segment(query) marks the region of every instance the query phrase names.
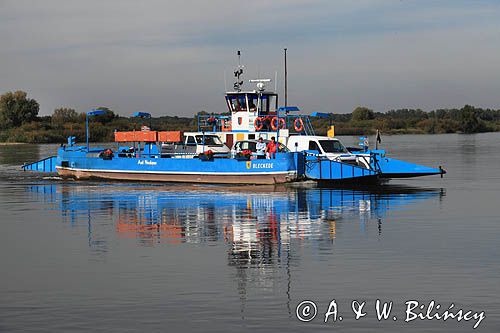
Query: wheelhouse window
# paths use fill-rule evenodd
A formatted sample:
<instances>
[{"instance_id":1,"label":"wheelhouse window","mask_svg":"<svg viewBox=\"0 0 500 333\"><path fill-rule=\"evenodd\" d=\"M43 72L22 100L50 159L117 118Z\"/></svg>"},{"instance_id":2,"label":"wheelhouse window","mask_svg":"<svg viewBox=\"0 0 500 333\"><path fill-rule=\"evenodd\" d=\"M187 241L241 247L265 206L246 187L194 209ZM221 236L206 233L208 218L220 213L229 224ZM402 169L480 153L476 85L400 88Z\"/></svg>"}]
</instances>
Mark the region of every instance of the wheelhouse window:
<instances>
[{"instance_id":1,"label":"wheelhouse window","mask_svg":"<svg viewBox=\"0 0 500 333\"><path fill-rule=\"evenodd\" d=\"M262 114L264 114L276 112L277 106L277 96L273 94L263 94L261 97L261 101L260 110Z\"/></svg>"},{"instance_id":2,"label":"wheelhouse window","mask_svg":"<svg viewBox=\"0 0 500 333\"><path fill-rule=\"evenodd\" d=\"M236 94L232 95L227 95L226 98L229 107L232 112L245 111L247 111L247 107L246 98L245 94Z\"/></svg>"},{"instance_id":3,"label":"wheelhouse window","mask_svg":"<svg viewBox=\"0 0 500 333\"><path fill-rule=\"evenodd\" d=\"M249 111L257 111L257 109L259 105L258 95L256 94L247 94L248 102Z\"/></svg>"},{"instance_id":4,"label":"wheelhouse window","mask_svg":"<svg viewBox=\"0 0 500 333\"><path fill-rule=\"evenodd\" d=\"M322 147L325 153L347 153L347 151L340 141L334 140L319 140L320 144Z\"/></svg>"},{"instance_id":5,"label":"wheelhouse window","mask_svg":"<svg viewBox=\"0 0 500 333\"><path fill-rule=\"evenodd\" d=\"M246 95L238 95L237 100L239 108L239 111L247 111Z\"/></svg>"}]
</instances>

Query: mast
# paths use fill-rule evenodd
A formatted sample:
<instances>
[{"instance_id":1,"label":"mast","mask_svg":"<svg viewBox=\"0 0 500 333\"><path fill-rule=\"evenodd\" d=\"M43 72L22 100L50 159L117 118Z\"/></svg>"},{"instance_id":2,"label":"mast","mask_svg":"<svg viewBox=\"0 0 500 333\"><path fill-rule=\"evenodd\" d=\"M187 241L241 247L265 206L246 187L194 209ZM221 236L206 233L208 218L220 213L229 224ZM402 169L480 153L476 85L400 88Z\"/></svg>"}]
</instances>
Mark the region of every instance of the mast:
<instances>
[{"instance_id":1,"label":"mast","mask_svg":"<svg viewBox=\"0 0 500 333\"><path fill-rule=\"evenodd\" d=\"M284 48L284 106L287 107L287 48Z\"/></svg>"}]
</instances>

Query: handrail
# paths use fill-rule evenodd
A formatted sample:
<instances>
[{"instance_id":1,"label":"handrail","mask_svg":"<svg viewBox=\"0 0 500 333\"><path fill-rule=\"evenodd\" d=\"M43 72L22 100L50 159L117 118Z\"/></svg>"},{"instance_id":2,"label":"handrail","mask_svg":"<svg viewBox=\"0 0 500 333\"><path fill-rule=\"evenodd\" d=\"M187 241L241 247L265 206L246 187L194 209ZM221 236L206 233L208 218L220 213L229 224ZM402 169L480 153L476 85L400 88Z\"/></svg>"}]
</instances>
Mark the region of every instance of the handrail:
<instances>
[{"instance_id":1,"label":"handrail","mask_svg":"<svg viewBox=\"0 0 500 333\"><path fill-rule=\"evenodd\" d=\"M381 173L381 168L377 159L376 156L381 154L370 152L370 160L373 160L373 167L375 172ZM368 164L371 166L371 163Z\"/></svg>"},{"instance_id":2,"label":"handrail","mask_svg":"<svg viewBox=\"0 0 500 333\"><path fill-rule=\"evenodd\" d=\"M299 118L303 120L304 125L304 129L299 133L302 135L309 135L314 137L315 133L314 129L310 120L310 117L306 115L287 115L286 117L287 127L289 130L294 129L294 128L293 124L296 118Z\"/></svg>"},{"instance_id":3,"label":"handrail","mask_svg":"<svg viewBox=\"0 0 500 333\"><path fill-rule=\"evenodd\" d=\"M202 132L203 130L209 128L211 132L212 131L214 132L223 131L222 123L223 119L224 121L231 120L230 116L222 115L218 115L202 114L197 116L197 118L198 132ZM212 118L214 119L215 123L211 124L207 121L211 118Z\"/></svg>"},{"instance_id":4,"label":"handrail","mask_svg":"<svg viewBox=\"0 0 500 333\"><path fill-rule=\"evenodd\" d=\"M303 152L305 156L313 156L317 158L318 159L312 160L306 160L306 163L318 163L322 161L332 161L328 157L324 156L321 156L321 154L316 154L305 151ZM341 159L334 159L333 161L362 169L367 169L374 172L380 173L380 167L377 160L377 168L374 168L370 163L366 163L371 167L367 168L363 167L364 166L355 165L343 162ZM365 156L361 156L357 155L356 157L360 157L364 159L366 162Z\"/></svg>"}]
</instances>

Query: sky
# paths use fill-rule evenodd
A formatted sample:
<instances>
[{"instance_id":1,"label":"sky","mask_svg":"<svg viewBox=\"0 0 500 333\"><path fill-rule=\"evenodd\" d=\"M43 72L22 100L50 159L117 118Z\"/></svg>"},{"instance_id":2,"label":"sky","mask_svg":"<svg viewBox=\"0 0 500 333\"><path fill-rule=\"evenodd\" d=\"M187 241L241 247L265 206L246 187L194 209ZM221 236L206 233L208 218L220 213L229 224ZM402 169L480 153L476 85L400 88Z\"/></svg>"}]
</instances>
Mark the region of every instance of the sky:
<instances>
[{"instance_id":1,"label":"sky","mask_svg":"<svg viewBox=\"0 0 500 333\"><path fill-rule=\"evenodd\" d=\"M224 87L232 88L232 72L237 63L236 51L241 49L246 81L243 88L254 89L248 80L255 78L271 78L270 91L276 86L283 102L283 48L288 48L288 105L298 105L304 113L320 112L348 113L358 106L365 106L380 112L400 108L420 108L424 110L459 107L467 104L500 110L500 0L412 0L306 0L241 1L237 0L157 0L146 1L66 0L0 0L0 92L23 90L40 103L40 115L49 115L57 107L70 107L82 112L105 105L124 117L141 110L157 116L165 115L192 116L198 111L225 112Z\"/></svg>"}]
</instances>

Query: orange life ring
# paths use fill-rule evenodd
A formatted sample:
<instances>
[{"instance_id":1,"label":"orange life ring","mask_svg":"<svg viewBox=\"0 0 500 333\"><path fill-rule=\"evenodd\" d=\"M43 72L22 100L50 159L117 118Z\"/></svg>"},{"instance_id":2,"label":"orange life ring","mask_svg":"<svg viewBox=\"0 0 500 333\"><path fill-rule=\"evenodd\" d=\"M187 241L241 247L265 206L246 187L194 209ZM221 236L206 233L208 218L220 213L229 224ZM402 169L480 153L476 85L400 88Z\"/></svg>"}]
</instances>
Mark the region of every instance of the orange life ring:
<instances>
[{"instance_id":1,"label":"orange life ring","mask_svg":"<svg viewBox=\"0 0 500 333\"><path fill-rule=\"evenodd\" d=\"M257 117L254 122L254 126L256 131L260 131L263 127L264 123L262 119L263 118Z\"/></svg>"},{"instance_id":2,"label":"orange life ring","mask_svg":"<svg viewBox=\"0 0 500 333\"><path fill-rule=\"evenodd\" d=\"M272 130L276 131L277 129L278 118L277 117L273 117L271 120L271 126Z\"/></svg>"},{"instance_id":3,"label":"orange life ring","mask_svg":"<svg viewBox=\"0 0 500 333\"><path fill-rule=\"evenodd\" d=\"M278 129L279 126L279 129L283 129L286 127L286 123L284 119L284 118L273 117L271 121L271 127L274 131Z\"/></svg>"},{"instance_id":4,"label":"orange life ring","mask_svg":"<svg viewBox=\"0 0 500 333\"><path fill-rule=\"evenodd\" d=\"M299 132L303 131L304 127L304 124L302 119L298 117L294 120L294 128L296 132Z\"/></svg>"}]
</instances>

